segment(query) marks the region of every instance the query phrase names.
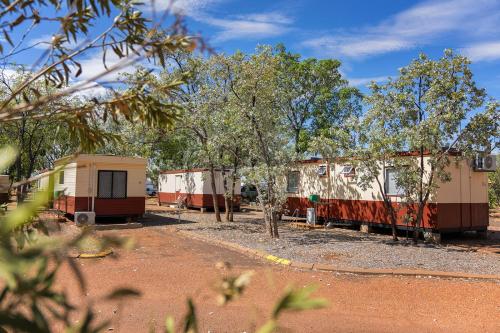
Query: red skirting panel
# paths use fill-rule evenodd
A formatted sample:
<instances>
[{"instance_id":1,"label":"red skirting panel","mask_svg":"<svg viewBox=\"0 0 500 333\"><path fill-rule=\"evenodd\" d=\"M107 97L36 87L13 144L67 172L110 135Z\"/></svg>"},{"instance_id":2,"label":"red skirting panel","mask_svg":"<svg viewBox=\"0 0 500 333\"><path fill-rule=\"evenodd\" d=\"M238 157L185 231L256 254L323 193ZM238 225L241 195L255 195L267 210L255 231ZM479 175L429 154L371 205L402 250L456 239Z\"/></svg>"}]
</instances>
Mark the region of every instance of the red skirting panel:
<instances>
[{"instance_id":1,"label":"red skirting panel","mask_svg":"<svg viewBox=\"0 0 500 333\"><path fill-rule=\"evenodd\" d=\"M7 193L0 193L0 204L2 204L8 202L9 198L9 194Z\"/></svg>"},{"instance_id":2,"label":"red skirting panel","mask_svg":"<svg viewBox=\"0 0 500 333\"><path fill-rule=\"evenodd\" d=\"M428 203L424 209L423 223L422 227L429 229L440 230L469 230L486 228L489 222L488 217L488 203ZM328 217L334 219L387 224L391 224L388 211L383 201L350 200L330 199L328 204L319 204L318 209L317 216L324 218ZM287 209L292 213L298 208L299 214L305 216L307 208L314 206L307 198L288 197L287 202ZM401 207L396 203L392 203L393 206L397 212L398 218L397 224L401 226L405 226L404 217L408 209L407 207ZM415 204L411 209L416 211L417 207Z\"/></svg>"},{"instance_id":3,"label":"red skirting panel","mask_svg":"<svg viewBox=\"0 0 500 333\"><path fill-rule=\"evenodd\" d=\"M97 216L137 216L145 214L145 197L129 197L124 199L102 199L96 198L94 204L94 210ZM92 199L85 197L62 196L54 200L53 207L59 210L72 215L76 212L81 211L90 211L92 208Z\"/></svg>"},{"instance_id":4,"label":"red skirting panel","mask_svg":"<svg viewBox=\"0 0 500 333\"><path fill-rule=\"evenodd\" d=\"M177 202L178 197L185 197L185 203L188 207L203 208L214 208L212 194L194 194L178 193L180 194L165 192L161 192L158 194L159 202L161 203L172 204ZM217 197L219 208L224 209L225 207L224 195L218 193ZM241 195L236 195L234 199L234 206L237 210L240 205Z\"/></svg>"}]
</instances>

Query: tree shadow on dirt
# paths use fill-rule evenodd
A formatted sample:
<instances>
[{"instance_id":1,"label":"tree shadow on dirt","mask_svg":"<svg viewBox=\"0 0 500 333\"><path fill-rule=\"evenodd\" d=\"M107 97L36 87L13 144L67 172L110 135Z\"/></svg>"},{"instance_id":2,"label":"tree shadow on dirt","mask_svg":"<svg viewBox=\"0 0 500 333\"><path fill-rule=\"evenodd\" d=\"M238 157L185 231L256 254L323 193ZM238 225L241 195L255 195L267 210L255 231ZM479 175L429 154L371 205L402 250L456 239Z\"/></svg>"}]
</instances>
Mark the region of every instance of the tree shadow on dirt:
<instances>
[{"instance_id":1,"label":"tree shadow on dirt","mask_svg":"<svg viewBox=\"0 0 500 333\"><path fill-rule=\"evenodd\" d=\"M179 220L178 216L173 214L168 216L160 215L159 214L147 213L140 221L143 225L143 227L152 227L161 226L176 225L193 224L197 222L181 219Z\"/></svg>"}]
</instances>

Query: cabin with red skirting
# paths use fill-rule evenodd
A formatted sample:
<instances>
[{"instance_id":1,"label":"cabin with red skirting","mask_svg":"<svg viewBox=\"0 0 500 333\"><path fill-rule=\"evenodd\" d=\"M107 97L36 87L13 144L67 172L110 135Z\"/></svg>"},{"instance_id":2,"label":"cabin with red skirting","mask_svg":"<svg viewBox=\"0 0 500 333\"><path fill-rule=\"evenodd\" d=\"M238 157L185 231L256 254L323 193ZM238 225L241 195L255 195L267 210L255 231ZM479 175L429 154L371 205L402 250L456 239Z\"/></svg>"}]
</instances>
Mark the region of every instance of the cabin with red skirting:
<instances>
[{"instance_id":1,"label":"cabin with red skirting","mask_svg":"<svg viewBox=\"0 0 500 333\"><path fill-rule=\"evenodd\" d=\"M145 189L147 160L143 158L107 155L80 154L75 157L71 156L60 159L55 162L54 183L54 197L53 208L73 216L77 212L95 212L96 217L135 217L142 216L145 212Z\"/></svg>"}]
</instances>

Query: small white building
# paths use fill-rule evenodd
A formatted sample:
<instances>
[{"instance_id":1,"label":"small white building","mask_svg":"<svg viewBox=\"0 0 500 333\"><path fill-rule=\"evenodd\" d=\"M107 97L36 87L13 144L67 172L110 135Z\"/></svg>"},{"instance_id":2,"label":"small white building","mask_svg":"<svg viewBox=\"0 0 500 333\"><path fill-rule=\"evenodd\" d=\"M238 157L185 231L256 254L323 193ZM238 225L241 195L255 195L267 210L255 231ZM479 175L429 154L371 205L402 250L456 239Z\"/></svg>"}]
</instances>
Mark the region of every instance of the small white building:
<instances>
[{"instance_id":1,"label":"small white building","mask_svg":"<svg viewBox=\"0 0 500 333\"><path fill-rule=\"evenodd\" d=\"M158 185L158 199L160 204L172 204L176 203L180 200L188 207L214 209L209 169L200 168L198 169L192 169L170 170L161 172L159 176ZM224 194L224 177L221 169L215 169L215 175L216 191L219 208L225 209ZM238 177L234 191L233 208L239 210L241 195L240 180ZM223 172L226 176L226 185L229 193L232 187L232 179L231 175L232 171L228 169Z\"/></svg>"},{"instance_id":2,"label":"small white building","mask_svg":"<svg viewBox=\"0 0 500 333\"><path fill-rule=\"evenodd\" d=\"M76 157L66 157L55 161L54 186L54 208L71 215L77 212L95 212L96 216L106 217L115 216L142 216L145 211L145 196L146 170L147 160L143 158L106 155L81 154Z\"/></svg>"}]
</instances>

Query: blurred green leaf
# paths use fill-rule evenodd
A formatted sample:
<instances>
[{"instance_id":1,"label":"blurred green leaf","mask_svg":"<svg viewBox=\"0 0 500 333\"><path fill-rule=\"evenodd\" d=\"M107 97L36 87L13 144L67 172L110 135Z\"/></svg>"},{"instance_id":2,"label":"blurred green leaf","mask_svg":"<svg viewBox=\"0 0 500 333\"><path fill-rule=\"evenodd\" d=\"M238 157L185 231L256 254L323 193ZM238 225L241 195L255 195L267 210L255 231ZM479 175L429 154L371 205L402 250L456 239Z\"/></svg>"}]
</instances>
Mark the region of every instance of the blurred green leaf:
<instances>
[{"instance_id":1,"label":"blurred green leaf","mask_svg":"<svg viewBox=\"0 0 500 333\"><path fill-rule=\"evenodd\" d=\"M296 288L290 287L286 290L284 295L276 305L271 316L276 319L282 311L299 311L313 309L317 309L327 307L328 303L325 299L321 298L311 298L311 294L318 288L314 285L310 285L302 288Z\"/></svg>"}]
</instances>

